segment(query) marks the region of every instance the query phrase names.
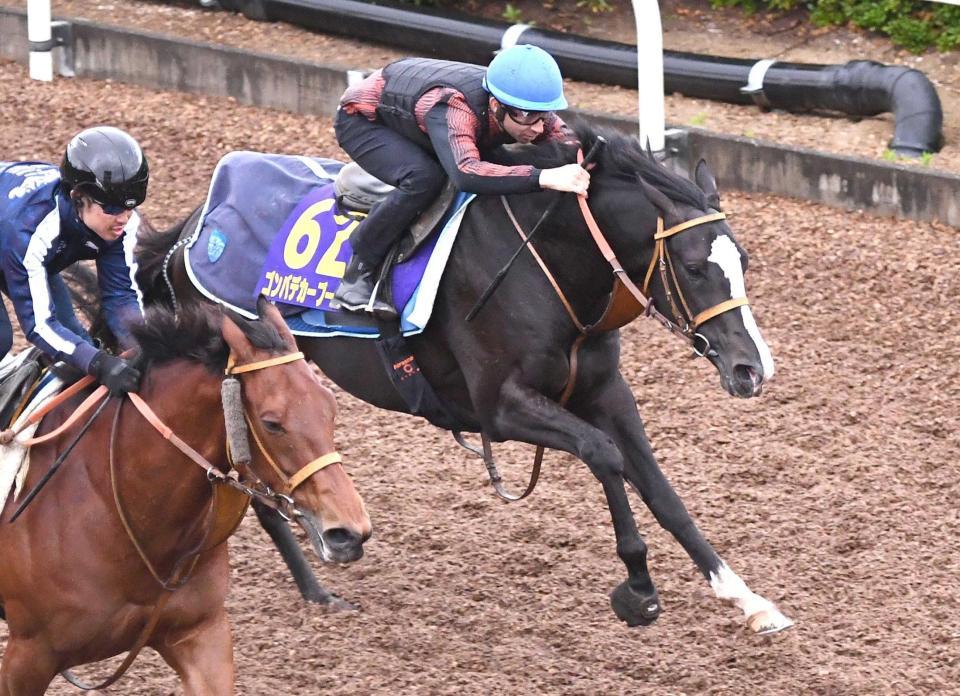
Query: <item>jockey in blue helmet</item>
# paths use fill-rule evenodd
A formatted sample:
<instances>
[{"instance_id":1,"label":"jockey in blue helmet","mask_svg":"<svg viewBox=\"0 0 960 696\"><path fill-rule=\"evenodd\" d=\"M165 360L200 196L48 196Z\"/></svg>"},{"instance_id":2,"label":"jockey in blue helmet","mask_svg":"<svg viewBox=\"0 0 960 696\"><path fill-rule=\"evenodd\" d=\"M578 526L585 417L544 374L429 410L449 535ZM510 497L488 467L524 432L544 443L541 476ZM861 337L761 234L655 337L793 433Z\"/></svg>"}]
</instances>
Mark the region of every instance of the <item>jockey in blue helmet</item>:
<instances>
[{"instance_id":1,"label":"jockey in blue helmet","mask_svg":"<svg viewBox=\"0 0 960 696\"><path fill-rule=\"evenodd\" d=\"M540 191L546 189L586 193L590 175L576 163L542 170L529 165L507 166L485 161L485 156L495 147L508 143L575 142L575 136L555 112L567 107L560 68L546 51L531 45L518 45L501 51L486 68L471 64L420 58L405 58L388 65L344 92L334 123L339 145L367 172L396 188L358 226L350 239L354 253L334 298L342 308L352 311L369 309L382 318L396 317L396 310L383 300L371 300L377 268L413 220L435 199L448 177L460 191L479 194L502 195Z\"/></svg>"},{"instance_id":2,"label":"jockey in blue helmet","mask_svg":"<svg viewBox=\"0 0 960 696\"><path fill-rule=\"evenodd\" d=\"M62 360L75 369L93 375L115 393L137 390L140 372L124 360L97 348L74 314L71 299L58 272L82 259L96 260L98 280L107 323L124 348L133 346L129 325L142 319L141 294L135 282L133 252L140 218L135 209L145 200L149 175L147 161L137 141L120 129L104 126L84 130L69 141L60 167L40 162L0 162L0 287L10 298L26 338L54 360ZM12 348L12 326L5 310L0 313L0 358Z\"/></svg>"}]
</instances>

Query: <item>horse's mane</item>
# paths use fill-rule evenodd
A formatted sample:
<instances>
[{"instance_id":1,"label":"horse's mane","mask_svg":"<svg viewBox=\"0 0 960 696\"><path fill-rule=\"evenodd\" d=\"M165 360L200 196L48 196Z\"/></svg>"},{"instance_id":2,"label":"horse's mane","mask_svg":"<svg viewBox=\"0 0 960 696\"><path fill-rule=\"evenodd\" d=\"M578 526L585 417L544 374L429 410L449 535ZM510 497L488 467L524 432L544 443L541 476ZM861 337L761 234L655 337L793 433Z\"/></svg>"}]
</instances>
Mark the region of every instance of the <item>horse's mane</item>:
<instances>
[{"instance_id":1,"label":"horse's mane","mask_svg":"<svg viewBox=\"0 0 960 696\"><path fill-rule=\"evenodd\" d=\"M226 365L230 350L222 336L220 326L221 316L219 308L198 304L191 304L181 308L177 314L165 306L153 306L146 310L144 323L130 328L141 350L139 360L142 365L166 363L175 360L187 360L199 362L212 371L222 372ZM274 326L265 321L249 320L229 310L224 310L238 326L250 342L257 348L273 352L286 352L289 347Z\"/></svg>"},{"instance_id":2,"label":"horse's mane","mask_svg":"<svg viewBox=\"0 0 960 696\"><path fill-rule=\"evenodd\" d=\"M148 300L152 301L157 299L155 290L157 285L158 278L162 270L162 263L170 249L178 240L185 223L192 217L192 213L187 217L165 230L154 228L145 218L141 217L141 225L137 235L137 243L134 251L137 262L136 280Z\"/></svg>"},{"instance_id":3,"label":"horse's mane","mask_svg":"<svg viewBox=\"0 0 960 696\"><path fill-rule=\"evenodd\" d=\"M701 210L707 210L710 206L704 193L696 184L664 167L646 152L637 138L610 129L596 127L584 122L578 122L572 127L586 154L601 135L607 141L599 156L597 173L632 180L641 178L675 202L686 204ZM532 146L524 146L499 148L492 156L495 161L504 164L530 164L541 169L560 166L574 161L575 151L569 144L553 142Z\"/></svg>"}]
</instances>

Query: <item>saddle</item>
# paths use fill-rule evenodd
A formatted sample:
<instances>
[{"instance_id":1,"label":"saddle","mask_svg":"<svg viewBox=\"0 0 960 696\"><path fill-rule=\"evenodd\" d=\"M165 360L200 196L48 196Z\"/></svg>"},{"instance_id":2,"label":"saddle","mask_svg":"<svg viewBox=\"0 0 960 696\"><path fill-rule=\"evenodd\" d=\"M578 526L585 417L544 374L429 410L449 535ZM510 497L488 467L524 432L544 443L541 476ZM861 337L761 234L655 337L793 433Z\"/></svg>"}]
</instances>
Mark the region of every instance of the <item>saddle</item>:
<instances>
[{"instance_id":1,"label":"saddle","mask_svg":"<svg viewBox=\"0 0 960 696\"><path fill-rule=\"evenodd\" d=\"M20 411L26 398L32 395L32 388L40 377L42 370L41 358L42 352L37 348L33 347L16 356L0 373L0 429L8 428L11 424L14 416Z\"/></svg>"},{"instance_id":2,"label":"saddle","mask_svg":"<svg viewBox=\"0 0 960 696\"><path fill-rule=\"evenodd\" d=\"M395 187L381 181L361 168L357 163L353 162L342 167L334 182L334 188L339 206L346 211L362 213L368 213L374 205L383 200ZM401 263L412 255L437 227L451 208L458 192L448 178L442 190L434 201L412 224L408 232L399 240L393 262Z\"/></svg>"}]
</instances>

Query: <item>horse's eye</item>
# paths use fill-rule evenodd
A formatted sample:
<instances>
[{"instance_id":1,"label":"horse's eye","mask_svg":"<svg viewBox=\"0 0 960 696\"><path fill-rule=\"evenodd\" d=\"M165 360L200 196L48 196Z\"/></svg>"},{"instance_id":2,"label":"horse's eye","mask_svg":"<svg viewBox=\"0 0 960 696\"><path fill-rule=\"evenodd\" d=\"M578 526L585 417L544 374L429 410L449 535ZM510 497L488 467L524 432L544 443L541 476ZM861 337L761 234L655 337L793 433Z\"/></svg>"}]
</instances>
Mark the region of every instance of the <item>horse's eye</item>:
<instances>
[{"instance_id":1,"label":"horse's eye","mask_svg":"<svg viewBox=\"0 0 960 696\"><path fill-rule=\"evenodd\" d=\"M686 264L685 268L689 276L696 279L701 279L704 275L704 273L700 266L693 264Z\"/></svg>"},{"instance_id":2,"label":"horse's eye","mask_svg":"<svg viewBox=\"0 0 960 696\"><path fill-rule=\"evenodd\" d=\"M261 420L266 430L272 433L277 434L281 434L286 432L282 424L277 421L270 419L266 418L262 418Z\"/></svg>"}]
</instances>

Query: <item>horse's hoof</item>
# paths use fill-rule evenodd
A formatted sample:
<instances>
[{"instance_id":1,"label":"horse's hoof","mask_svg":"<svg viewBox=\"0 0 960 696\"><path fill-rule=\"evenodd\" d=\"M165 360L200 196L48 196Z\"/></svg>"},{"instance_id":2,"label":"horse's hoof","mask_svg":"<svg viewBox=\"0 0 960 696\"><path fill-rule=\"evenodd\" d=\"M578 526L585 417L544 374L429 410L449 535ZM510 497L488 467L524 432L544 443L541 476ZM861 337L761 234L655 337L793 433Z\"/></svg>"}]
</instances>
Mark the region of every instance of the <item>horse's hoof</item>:
<instances>
[{"instance_id":1,"label":"horse's hoof","mask_svg":"<svg viewBox=\"0 0 960 696\"><path fill-rule=\"evenodd\" d=\"M350 611L360 611L360 606L352 603L342 598L332 595L331 595L328 600L322 603L327 610L331 612Z\"/></svg>"},{"instance_id":2,"label":"horse's hoof","mask_svg":"<svg viewBox=\"0 0 960 696\"><path fill-rule=\"evenodd\" d=\"M630 586L628 581L623 581L610 595L611 605L618 618L626 623L630 627L650 625L658 618L661 608L656 591L649 595L639 593Z\"/></svg>"},{"instance_id":3,"label":"horse's hoof","mask_svg":"<svg viewBox=\"0 0 960 696\"><path fill-rule=\"evenodd\" d=\"M771 635L783 631L792 627L795 623L773 607L771 607L752 614L747 620L747 625L752 631L758 635Z\"/></svg>"}]
</instances>

